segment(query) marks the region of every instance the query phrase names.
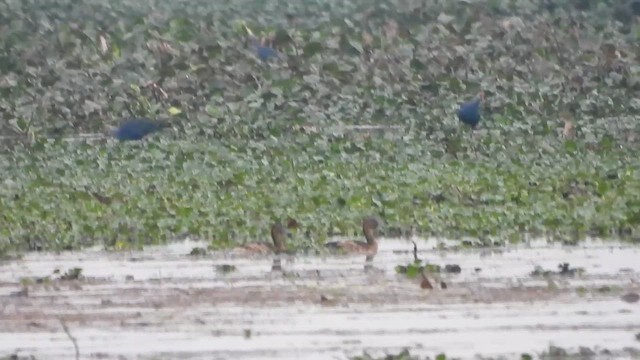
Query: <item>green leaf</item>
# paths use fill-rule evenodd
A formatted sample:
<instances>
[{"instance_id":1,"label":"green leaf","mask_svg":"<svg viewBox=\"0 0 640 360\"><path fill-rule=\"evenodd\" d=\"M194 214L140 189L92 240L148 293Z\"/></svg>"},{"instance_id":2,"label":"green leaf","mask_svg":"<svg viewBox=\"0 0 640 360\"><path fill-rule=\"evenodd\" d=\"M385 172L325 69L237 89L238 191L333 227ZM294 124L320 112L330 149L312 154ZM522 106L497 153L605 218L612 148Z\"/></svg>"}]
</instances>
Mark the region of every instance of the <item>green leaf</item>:
<instances>
[{"instance_id":1,"label":"green leaf","mask_svg":"<svg viewBox=\"0 0 640 360\"><path fill-rule=\"evenodd\" d=\"M177 115L182 114L182 110L176 107L173 107L173 106L168 109L168 113L173 116Z\"/></svg>"},{"instance_id":2,"label":"green leaf","mask_svg":"<svg viewBox=\"0 0 640 360\"><path fill-rule=\"evenodd\" d=\"M309 58L310 58L319 53L323 51L323 47L321 43L316 41L313 41L306 44L303 49L303 53L304 57Z\"/></svg>"}]
</instances>

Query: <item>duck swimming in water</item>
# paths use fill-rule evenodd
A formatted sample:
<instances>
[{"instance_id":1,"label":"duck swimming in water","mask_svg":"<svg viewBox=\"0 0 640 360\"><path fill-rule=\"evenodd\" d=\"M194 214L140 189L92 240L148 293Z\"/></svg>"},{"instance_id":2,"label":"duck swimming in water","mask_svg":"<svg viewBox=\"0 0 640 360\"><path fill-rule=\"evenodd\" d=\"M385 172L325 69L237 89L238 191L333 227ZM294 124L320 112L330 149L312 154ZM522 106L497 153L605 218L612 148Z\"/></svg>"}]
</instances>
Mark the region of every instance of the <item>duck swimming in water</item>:
<instances>
[{"instance_id":1,"label":"duck swimming in water","mask_svg":"<svg viewBox=\"0 0 640 360\"><path fill-rule=\"evenodd\" d=\"M247 254L266 254L271 253L280 254L285 252L285 246L284 244L287 233L285 227L279 222L277 222L271 226L271 235L273 244L265 242L254 242L245 244L234 249L233 252Z\"/></svg>"},{"instance_id":2,"label":"duck swimming in water","mask_svg":"<svg viewBox=\"0 0 640 360\"><path fill-rule=\"evenodd\" d=\"M371 217L363 219L362 227L366 242L358 241L347 241L326 243L325 245L328 249L340 251L348 253L361 254L371 256L377 254L378 246L376 239L376 231L378 227L378 221Z\"/></svg>"}]
</instances>

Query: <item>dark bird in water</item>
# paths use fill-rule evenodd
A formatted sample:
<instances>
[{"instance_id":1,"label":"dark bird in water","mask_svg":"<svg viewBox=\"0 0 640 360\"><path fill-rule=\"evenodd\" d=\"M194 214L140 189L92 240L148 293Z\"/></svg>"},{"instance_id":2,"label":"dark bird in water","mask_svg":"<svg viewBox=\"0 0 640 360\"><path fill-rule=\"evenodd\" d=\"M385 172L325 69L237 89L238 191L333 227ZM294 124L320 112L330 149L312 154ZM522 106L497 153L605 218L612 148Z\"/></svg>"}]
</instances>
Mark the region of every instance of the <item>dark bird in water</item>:
<instances>
[{"instance_id":1,"label":"dark bird in water","mask_svg":"<svg viewBox=\"0 0 640 360\"><path fill-rule=\"evenodd\" d=\"M364 254L371 256L377 254L378 246L376 239L376 231L378 227L378 221L371 217L363 219L362 227L366 242L358 241L352 241L334 242L326 243L324 246L332 250L337 250L349 253Z\"/></svg>"},{"instance_id":2,"label":"dark bird in water","mask_svg":"<svg viewBox=\"0 0 640 360\"><path fill-rule=\"evenodd\" d=\"M484 99L484 93L480 92L474 99L461 105L457 113L457 115L460 121L470 126L474 129L476 128L481 119L480 108L481 103Z\"/></svg>"},{"instance_id":3,"label":"dark bird in water","mask_svg":"<svg viewBox=\"0 0 640 360\"><path fill-rule=\"evenodd\" d=\"M119 141L139 140L143 139L145 136L161 130L170 126L167 122L159 121L155 121L145 118L132 118L124 121L118 128L112 129L113 134Z\"/></svg>"}]
</instances>

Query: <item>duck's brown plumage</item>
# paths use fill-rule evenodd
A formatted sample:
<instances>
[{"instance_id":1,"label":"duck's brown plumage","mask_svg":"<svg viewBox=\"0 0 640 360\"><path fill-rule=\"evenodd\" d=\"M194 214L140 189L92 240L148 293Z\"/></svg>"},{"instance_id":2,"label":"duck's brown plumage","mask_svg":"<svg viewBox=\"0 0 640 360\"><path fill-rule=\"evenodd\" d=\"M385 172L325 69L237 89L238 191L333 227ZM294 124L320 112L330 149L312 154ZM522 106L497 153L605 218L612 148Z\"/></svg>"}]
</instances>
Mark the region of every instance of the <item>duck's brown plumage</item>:
<instances>
[{"instance_id":1,"label":"duck's brown plumage","mask_svg":"<svg viewBox=\"0 0 640 360\"><path fill-rule=\"evenodd\" d=\"M285 248L284 243L286 235L286 231L283 225L278 222L273 224L271 228L271 235L273 243L261 242L248 243L234 249L234 252L239 252L249 254L259 254L276 253L276 254L284 252Z\"/></svg>"},{"instance_id":2,"label":"duck's brown plumage","mask_svg":"<svg viewBox=\"0 0 640 360\"><path fill-rule=\"evenodd\" d=\"M349 253L353 253L369 255L375 255L378 249L378 245L376 239L376 231L378 227L378 223L376 219L368 217L364 219L362 225L363 233L366 239L366 242L349 240L349 241L334 242L326 243L324 246L330 249L343 251Z\"/></svg>"}]
</instances>

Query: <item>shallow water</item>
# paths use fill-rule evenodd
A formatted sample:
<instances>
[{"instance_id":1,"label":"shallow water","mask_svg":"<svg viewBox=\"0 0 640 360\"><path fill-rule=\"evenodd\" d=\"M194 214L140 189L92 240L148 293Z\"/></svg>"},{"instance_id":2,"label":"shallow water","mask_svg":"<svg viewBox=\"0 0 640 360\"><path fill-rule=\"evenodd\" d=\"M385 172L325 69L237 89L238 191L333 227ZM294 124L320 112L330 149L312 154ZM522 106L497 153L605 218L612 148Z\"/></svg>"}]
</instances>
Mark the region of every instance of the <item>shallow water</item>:
<instances>
[{"instance_id":1,"label":"shallow water","mask_svg":"<svg viewBox=\"0 0 640 360\"><path fill-rule=\"evenodd\" d=\"M538 353L553 345L576 351L581 346L612 351L614 358L631 358L625 348L640 348L634 334L640 332L640 303L626 303L619 298L626 292L640 292L640 247L591 240L573 248L540 242L491 250L433 250L439 240L418 241L419 257L432 264L460 264L462 273L439 275L448 284L448 289L422 290L418 280L395 274L394 266L407 264L414 259L410 241L383 239L371 270L365 272L365 257L302 257L282 259L283 272L271 270L272 258L244 258L221 252L198 258L187 256L193 247L204 244L188 241L161 247L150 247L141 252L107 253L96 249L75 253L26 255L22 260L0 263L0 357L12 354L47 359L75 359L74 345L62 327L63 322L79 345L80 358L123 359L266 359L341 359L367 352L378 357L408 347L413 354L433 356L440 353L467 359L477 355L516 358L522 353ZM79 266L85 278L77 281L52 281L29 286L28 296L21 292L20 278L52 277L54 268L62 272ZM553 276L550 280L529 276L536 266L555 271L562 261L586 272L572 277ZM235 264L237 271L226 274L216 271L216 265Z\"/></svg>"}]
</instances>

